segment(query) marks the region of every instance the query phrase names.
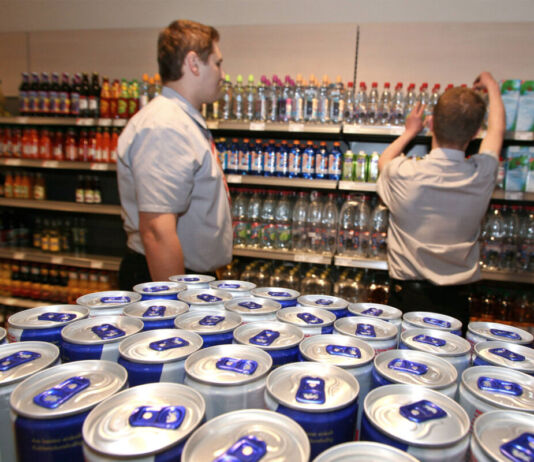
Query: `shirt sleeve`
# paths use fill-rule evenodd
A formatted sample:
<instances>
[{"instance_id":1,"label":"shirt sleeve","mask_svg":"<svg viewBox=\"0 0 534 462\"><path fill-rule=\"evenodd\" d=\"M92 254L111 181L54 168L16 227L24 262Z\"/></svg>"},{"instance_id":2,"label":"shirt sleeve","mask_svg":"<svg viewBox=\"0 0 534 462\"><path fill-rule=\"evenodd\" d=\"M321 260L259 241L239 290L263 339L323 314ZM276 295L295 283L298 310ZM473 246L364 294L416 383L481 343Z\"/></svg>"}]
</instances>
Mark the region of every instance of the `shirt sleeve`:
<instances>
[{"instance_id":1,"label":"shirt sleeve","mask_svg":"<svg viewBox=\"0 0 534 462\"><path fill-rule=\"evenodd\" d=\"M166 213L181 214L187 210L190 204L195 172L199 166L188 137L174 129L165 127L166 128L147 129L137 137L130 150L132 168L136 189L137 206L140 212Z\"/></svg>"},{"instance_id":2,"label":"shirt sleeve","mask_svg":"<svg viewBox=\"0 0 534 462\"><path fill-rule=\"evenodd\" d=\"M405 155L400 155L395 158L386 164L383 170L381 171L377 181L377 192L380 197L384 203L388 208L391 207L392 197L392 193L391 182L395 172Z\"/></svg>"}]
</instances>

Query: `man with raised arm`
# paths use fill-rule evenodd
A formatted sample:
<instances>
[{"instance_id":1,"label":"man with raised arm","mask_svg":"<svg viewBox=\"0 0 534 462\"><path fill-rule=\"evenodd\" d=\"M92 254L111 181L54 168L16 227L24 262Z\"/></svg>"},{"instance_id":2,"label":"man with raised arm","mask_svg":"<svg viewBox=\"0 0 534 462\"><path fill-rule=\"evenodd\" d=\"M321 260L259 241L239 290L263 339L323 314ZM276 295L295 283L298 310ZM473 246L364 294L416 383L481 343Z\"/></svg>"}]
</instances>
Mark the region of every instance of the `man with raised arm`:
<instances>
[{"instance_id":1,"label":"man with raised arm","mask_svg":"<svg viewBox=\"0 0 534 462\"><path fill-rule=\"evenodd\" d=\"M505 114L498 84L489 72L482 72L475 81L473 90L458 87L445 91L435 106L431 122L432 136L432 151L424 158L419 160L402 155L405 148L423 128L423 107L417 106L407 118L404 133L388 146L379 159L380 174L377 186L378 193L390 211L388 235L388 264L391 283L389 304L404 311L429 311L450 315L460 320L465 330L469 319L466 291L468 285L480 279L478 240L481 222L495 187L500 153L505 129ZM476 90L487 90L489 98L488 131L481 143L478 154L466 158L465 150L480 128L486 112L486 105Z\"/></svg>"}]
</instances>

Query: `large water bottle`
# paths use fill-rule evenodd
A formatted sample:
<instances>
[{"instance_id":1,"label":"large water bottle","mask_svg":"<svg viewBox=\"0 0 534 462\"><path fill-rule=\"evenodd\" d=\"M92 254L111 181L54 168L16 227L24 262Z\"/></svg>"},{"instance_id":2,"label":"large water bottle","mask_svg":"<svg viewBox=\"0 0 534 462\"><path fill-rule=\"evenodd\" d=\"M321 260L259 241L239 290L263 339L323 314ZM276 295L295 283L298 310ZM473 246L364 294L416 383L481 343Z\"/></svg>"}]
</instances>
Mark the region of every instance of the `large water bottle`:
<instances>
[{"instance_id":1,"label":"large water bottle","mask_svg":"<svg viewBox=\"0 0 534 462\"><path fill-rule=\"evenodd\" d=\"M354 90L353 82L348 82L344 97L344 112L343 119L345 123L353 123L354 121L356 101Z\"/></svg>"},{"instance_id":2,"label":"large water bottle","mask_svg":"<svg viewBox=\"0 0 534 462\"><path fill-rule=\"evenodd\" d=\"M219 104L221 112L221 116L222 120L231 120L232 116L233 93L232 84L230 80L230 75L226 73L225 79L222 85L221 96Z\"/></svg>"},{"instance_id":3,"label":"large water bottle","mask_svg":"<svg viewBox=\"0 0 534 462\"><path fill-rule=\"evenodd\" d=\"M299 73L296 79L296 83L294 88L292 110L292 114L291 118L296 122L303 122L305 119L304 108L305 104L305 89L302 77Z\"/></svg>"},{"instance_id":4,"label":"large water bottle","mask_svg":"<svg viewBox=\"0 0 534 462\"><path fill-rule=\"evenodd\" d=\"M424 110L423 117L426 117L429 113L428 113L430 102L430 95L428 89L428 84L427 82L423 82L420 88L418 98L418 102L425 106ZM430 116L432 114L431 111Z\"/></svg>"},{"instance_id":5,"label":"large water bottle","mask_svg":"<svg viewBox=\"0 0 534 462\"><path fill-rule=\"evenodd\" d=\"M321 253L325 250L324 242L322 239L322 202L320 194L316 191L312 191L310 195L310 201L307 212L307 247L310 252Z\"/></svg>"},{"instance_id":6,"label":"large water bottle","mask_svg":"<svg viewBox=\"0 0 534 462\"><path fill-rule=\"evenodd\" d=\"M356 255L363 258L366 258L370 256L371 235L371 221L370 200L370 196L365 195L362 199L358 210L355 217L354 227L358 242L358 246L356 250Z\"/></svg>"},{"instance_id":7,"label":"large water bottle","mask_svg":"<svg viewBox=\"0 0 534 462\"><path fill-rule=\"evenodd\" d=\"M308 198L308 194L304 191L300 191L298 194L298 198L294 205L292 213L292 244L293 250L300 251L307 251L307 230L306 226L307 222L307 212L309 203Z\"/></svg>"},{"instance_id":8,"label":"large water bottle","mask_svg":"<svg viewBox=\"0 0 534 462\"><path fill-rule=\"evenodd\" d=\"M330 109L329 117L330 121L334 123L339 123L343 122L345 100L344 96L344 86L341 79L341 76L338 75L335 83L331 87L329 91L329 111Z\"/></svg>"},{"instance_id":9,"label":"large water bottle","mask_svg":"<svg viewBox=\"0 0 534 462\"><path fill-rule=\"evenodd\" d=\"M410 83L407 89L407 92L405 102L405 111L404 116L405 118L411 113L414 108L415 104L417 101L417 95L415 89L415 85L414 83Z\"/></svg>"},{"instance_id":10,"label":"large water bottle","mask_svg":"<svg viewBox=\"0 0 534 462\"><path fill-rule=\"evenodd\" d=\"M270 100L269 109L269 113L268 120L275 123L278 119L278 101L280 97L281 87L282 85L280 80L276 74L272 78L272 83L269 89L268 96Z\"/></svg>"},{"instance_id":11,"label":"large water bottle","mask_svg":"<svg viewBox=\"0 0 534 462\"><path fill-rule=\"evenodd\" d=\"M275 191L271 190L267 190L267 195L263 201L260 216L262 228L262 248L274 248L277 233L276 228L274 212L275 212L276 204Z\"/></svg>"},{"instance_id":12,"label":"large water bottle","mask_svg":"<svg viewBox=\"0 0 534 462\"><path fill-rule=\"evenodd\" d=\"M254 120L255 116L255 108L257 96L256 89L254 82L254 77L251 73L248 77L248 83L245 90L244 95L244 120L251 121L249 120Z\"/></svg>"},{"instance_id":13,"label":"large water bottle","mask_svg":"<svg viewBox=\"0 0 534 462\"><path fill-rule=\"evenodd\" d=\"M369 94L367 109L367 124L372 125L376 125L379 121L379 101L378 86L377 82L373 82L371 90Z\"/></svg>"},{"instance_id":14,"label":"large water bottle","mask_svg":"<svg viewBox=\"0 0 534 462\"><path fill-rule=\"evenodd\" d=\"M502 243L504 235L504 221L501 212L501 205L491 205L490 212L481 234L482 240L482 265L484 269L492 271L499 269L502 249Z\"/></svg>"},{"instance_id":15,"label":"large water bottle","mask_svg":"<svg viewBox=\"0 0 534 462\"><path fill-rule=\"evenodd\" d=\"M315 77L312 73L309 80L309 83L305 90L305 99L304 104L305 106L304 111L305 121L310 122L318 122L318 91L317 82Z\"/></svg>"},{"instance_id":16,"label":"large water bottle","mask_svg":"<svg viewBox=\"0 0 534 462\"><path fill-rule=\"evenodd\" d=\"M503 209L503 216L504 228L501 254L500 269L506 271L514 271L517 267L518 251L519 223L518 206L513 206L509 208L505 206Z\"/></svg>"},{"instance_id":17,"label":"large water bottle","mask_svg":"<svg viewBox=\"0 0 534 462\"><path fill-rule=\"evenodd\" d=\"M278 249L290 249L292 244L291 231L292 210L291 209L290 191L282 191L280 194L279 199L276 206L275 213L276 234L276 238L274 247Z\"/></svg>"},{"instance_id":18,"label":"large water bottle","mask_svg":"<svg viewBox=\"0 0 534 462\"><path fill-rule=\"evenodd\" d=\"M522 271L534 272L534 206L530 206L526 208L526 212L521 219L519 233L519 252L518 269Z\"/></svg>"},{"instance_id":19,"label":"large water bottle","mask_svg":"<svg viewBox=\"0 0 534 462\"><path fill-rule=\"evenodd\" d=\"M238 75L233 90L233 118L237 120L242 120L244 117L244 94L243 79L242 75Z\"/></svg>"},{"instance_id":20,"label":"large water bottle","mask_svg":"<svg viewBox=\"0 0 534 462\"><path fill-rule=\"evenodd\" d=\"M367 113L368 103L367 90L365 82L360 82L359 89L356 95L355 102L355 107L354 122L361 125L367 123Z\"/></svg>"},{"instance_id":21,"label":"large water bottle","mask_svg":"<svg viewBox=\"0 0 534 462\"><path fill-rule=\"evenodd\" d=\"M233 202L232 207L234 242L234 246L238 247L242 247L246 246L249 232L249 226L247 216L248 198L246 194L246 190L241 190Z\"/></svg>"},{"instance_id":22,"label":"large water bottle","mask_svg":"<svg viewBox=\"0 0 534 462\"><path fill-rule=\"evenodd\" d=\"M384 89L380 97L379 110L379 117L378 117L380 125L387 125L389 122L391 112L392 96L390 88L390 83L385 81L384 85Z\"/></svg>"},{"instance_id":23,"label":"large water bottle","mask_svg":"<svg viewBox=\"0 0 534 462\"><path fill-rule=\"evenodd\" d=\"M360 204L353 195L345 195L345 201L340 209L338 228L338 238L337 253L343 256L351 256L355 254L354 230L353 226L355 213Z\"/></svg>"},{"instance_id":24,"label":"large water bottle","mask_svg":"<svg viewBox=\"0 0 534 462\"><path fill-rule=\"evenodd\" d=\"M339 218L338 207L335 199L336 197L334 193L329 193L326 201L323 207L322 214L322 230L324 246L324 252L328 254L335 254L337 243L337 229Z\"/></svg>"},{"instance_id":25,"label":"large water bottle","mask_svg":"<svg viewBox=\"0 0 534 462\"><path fill-rule=\"evenodd\" d=\"M254 120L264 121L268 120L268 118L270 111L270 103L271 101L269 97L270 89L270 81L263 74L260 81L257 87L257 98L255 108L255 113Z\"/></svg>"},{"instance_id":26,"label":"large water bottle","mask_svg":"<svg viewBox=\"0 0 534 462\"><path fill-rule=\"evenodd\" d=\"M247 218L249 225L249 232L247 240L247 247L258 248L262 246L262 234L263 228L260 215L262 208L262 197L261 190L251 190L250 201L249 199L247 210Z\"/></svg>"},{"instance_id":27,"label":"large water bottle","mask_svg":"<svg viewBox=\"0 0 534 462\"><path fill-rule=\"evenodd\" d=\"M378 259L385 260L387 256L387 235L389 212L385 205L380 201L373 211L371 219L371 238L370 257Z\"/></svg>"},{"instance_id":28,"label":"large water bottle","mask_svg":"<svg viewBox=\"0 0 534 462\"><path fill-rule=\"evenodd\" d=\"M318 102L318 118L321 123L325 123L329 121L329 117L330 113L329 108L329 79L327 75L324 75L321 86L319 87Z\"/></svg>"},{"instance_id":29,"label":"large water bottle","mask_svg":"<svg viewBox=\"0 0 534 462\"><path fill-rule=\"evenodd\" d=\"M405 104L405 100L403 90L403 86L401 82L398 82L395 88L395 91L393 97L391 114L390 119L390 124L397 126L401 126L404 124Z\"/></svg>"},{"instance_id":30,"label":"large water bottle","mask_svg":"<svg viewBox=\"0 0 534 462\"><path fill-rule=\"evenodd\" d=\"M291 118L293 103L293 95L294 91L291 79L289 75L286 75L283 87L279 96L278 103L278 120L281 122L289 122Z\"/></svg>"}]
</instances>

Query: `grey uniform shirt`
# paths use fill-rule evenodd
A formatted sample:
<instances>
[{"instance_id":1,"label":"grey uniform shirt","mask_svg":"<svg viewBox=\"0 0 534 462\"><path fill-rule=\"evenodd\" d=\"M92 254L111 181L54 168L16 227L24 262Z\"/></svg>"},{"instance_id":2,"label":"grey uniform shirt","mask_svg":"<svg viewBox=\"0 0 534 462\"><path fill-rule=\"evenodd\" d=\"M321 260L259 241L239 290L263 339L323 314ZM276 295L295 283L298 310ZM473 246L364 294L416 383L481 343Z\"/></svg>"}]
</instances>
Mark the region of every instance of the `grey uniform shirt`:
<instances>
[{"instance_id":1,"label":"grey uniform shirt","mask_svg":"<svg viewBox=\"0 0 534 462\"><path fill-rule=\"evenodd\" d=\"M478 240L481 222L495 186L498 163L496 156L488 154L476 154L467 159L462 151L438 148L433 150L424 158L419 160L401 155L386 164L378 179L377 192L390 210L388 234L388 264L390 277L402 280L428 280L437 285L465 284L480 279Z\"/></svg>"},{"instance_id":2,"label":"grey uniform shirt","mask_svg":"<svg viewBox=\"0 0 534 462\"><path fill-rule=\"evenodd\" d=\"M181 242L186 267L198 272L211 271L230 262L232 254L232 223L230 209L221 169L211 149L211 139L204 120L199 112L174 90L164 86L161 95L157 97L131 119L119 138L117 168L118 184L122 210L123 225L128 237L127 246L138 253L145 253L139 231L139 212L169 213L178 215L177 233Z\"/></svg>"}]
</instances>

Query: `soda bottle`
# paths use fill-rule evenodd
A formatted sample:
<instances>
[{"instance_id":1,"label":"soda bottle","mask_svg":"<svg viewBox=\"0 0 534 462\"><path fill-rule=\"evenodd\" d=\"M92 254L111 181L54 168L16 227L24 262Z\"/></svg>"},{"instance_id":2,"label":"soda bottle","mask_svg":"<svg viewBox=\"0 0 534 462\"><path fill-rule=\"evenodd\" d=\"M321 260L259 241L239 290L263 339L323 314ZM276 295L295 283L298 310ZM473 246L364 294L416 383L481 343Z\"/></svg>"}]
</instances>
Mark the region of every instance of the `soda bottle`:
<instances>
[{"instance_id":1,"label":"soda bottle","mask_svg":"<svg viewBox=\"0 0 534 462\"><path fill-rule=\"evenodd\" d=\"M360 82L359 89L356 95L355 100L355 107L354 122L361 125L367 123L367 114L368 104L367 91L366 87L365 82Z\"/></svg>"},{"instance_id":2,"label":"soda bottle","mask_svg":"<svg viewBox=\"0 0 534 462\"><path fill-rule=\"evenodd\" d=\"M403 86L401 82L398 82L395 88L395 91L393 97L391 115L390 120L391 124L396 126L400 126L404 124L405 104L403 90Z\"/></svg>"},{"instance_id":3,"label":"soda bottle","mask_svg":"<svg viewBox=\"0 0 534 462\"><path fill-rule=\"evenodd\" d=\"M76 137L74 129L68 129L65 141L65 160L72 161L78 161L78 149Z\"/></svg>"},{"instance_id":4,"label":"soda bottle","mask_svg":"<svg viewBox=\"0 0 534 462\"><path fill-rule=\"evenodd\" d=\"M44 160L48 160L52 159L52 143L48 129L42 129L40 133L39 144L39 153L38 157Z\"/></svg>"},{"instance_id":5,"label":"soda bottle","mask_svg":"<svg viewBox=\"0 0 534 462\"><path fill-rule=\"evenodd\" d=\"M263 176L273 176L277 175L277 160L275 144L274 140L270 139L263 151L264 152L263 159Z\"/></svg>"},{"instance_id":6,"label":"soda bottle","mask_svg":"<svg viewBox=\"0 0 534 462\"><path fill-rule=\"evenodd\" d=\"M296 83L294 89L292 107L292 113L291 118L296 122L303 122L305 119L304 109L305 93L305 84L303 81L301 74L297 74Z\"/></svg>"},{"instance_id":7,"label":"soda bottle","mask_svg":"<svg viewBox=\"0 0 534 462\"><path fill-rule=\"evenodd\" d=\"M248 228L247 215L248 200L245 190L240 190L236 198L232 202L233 231L234 235L233 240L235 247L243 247L246 245L249 232Z\"/></svg>"},{"instance_id":8,"label":"soda bottle","mask_svg":"<svg viewBox=\"0 0 534 462\"><path fill-rule=\"evenodd\" d=\"M354 160L354 173L353 175L354 181L361 182L367 182L368 162L368 157L366 153L361 150L356 156Z\"/></svg>"},{"instance_id":9,"label":"soda bottle","mask_svg":"<svg viewBox=\"0 0 534 462\"><path fill-rule=\"evenodd\" d=\"M34 116L39 114L39 86L40 88L39 80L39 76L37 72L32 72L31 77L31 82L30 87L28 92L29 108L29 114Z\"/></svg>"},{"instance_id":10,"label":"soda bottle","mask_svg":"<svg viewBox=\"0 0 534 462\"><path fill-rule=\"evenodd\" d=\"M88 105L88 116L92 118L97 118L100 114L100 100L101 88L100 84L99 73L93 72L91 79L91 85L89 90Z\"/></svg>"},{"instance_id":11,"label":"soda bottle","mask_svg":"<svg viewBox=\"0 0 534 462\"><path fill-rule=\"evenodd\" d=\"M262 207L262 196L260 190L251 190L250 198L248 203L246 215L249 224L248 233L246 244L248 247L257 248L261 246L262 242L262 227L260 218L260 214Z\"/></svg>"},{"instance_id":12,"label":"soda bottle","mask_svg":"<svg viewBox=\"0 0 534 462\"><path fill-rule=\"evenodd\" d=\"M55 72L52 75L49 94L50 106L49 112L51 116L56 117L60 115L60 91L59 74Z\"/></svg>"},{"instance_id":13,"label":"soda bottle","mask_svg":"<svg viewBox=\"0 0 534 462\"><path fill-rule=\"evenodd\" d=\"M249 74L248 79L248 83L244 92L244 104L243 119L249 121L254 120L255 116L256 92L256 87L254 83L254 78L253 74Z\"/></svg>"},{"instance_id":14,"label":"soda bottle","mask_svg":"<svg viewBox=\"0 0 534 462\"><path fill-rule=\"evenodd\" d=\"M276 228L276 238L274 247L278 249L290 249L292 244L291 229L291 222L292 214L290 197L291 191L281 191L274 213Z\"/></svg>"},{"instance_id":15,"label":"soda bottle","mask_svg":"<svg viewBox=\"0 0 534 462\"><path fill-rule=\"evenodd\" d=\"M302 172L302 150L300 146L300 142L297 140L295 140L292 147L289 152L288 165L288 178L296 178L301 176ZM309 170L309 171L313 171L313 164ZM310 158L311 162L313 162L313 157Z\"/></svg>"},{"instance_id":16,"label":"soda bottle","mask_svg":"<svg viewBox=\"0 0 534 462\"><path fill-rule=\"evenodd\" d=\"M29 99L30 83L30 75L26 72L22 72L22 79L21 83L19 87L19 111L22 116L28 115L30 112L30 103Z\"/></svg>"},{"instance_id":17,"label":"soda bottle","mask_svg":"<svg viewBox=\"0 0 534 462\"><path fill-rule=\"evenodd\" d=\"M333 147L328 157L328 178L331 180L340 180L342 176L342 154L340 148L340 143L336 141L333 143ZM343 163L343 169L344 167L344 161Z\"/></svg>"},{"instance_id":18,"label":"soda bottle","mask_svg":"<svg viewBox=\"0 0 534 462\"><path fill-rule=\"evenodd\" d=\"M318 98L318 120L322 123L326 123L330 121L329 117L330 113L329 106L329 80L327 75L324 74L321 86L319 87Z\"/></svg>"},{"instance_id":19,"label":"soda bottle","mask_svg":"<svg viewBox=\"0 0 534 462\"><path fill-rule=\"evenodd\" d=\"M430 100L430 96L428 90L428 84L427 82L423 82L420 88L418 97L418 101L420 104L425 106L424 115L426 117Z\"/></svg>"},{"instance_id":20,"label":"soda bottle","mask_svg":"<svg viewBox=\"0 0 534 462\"><path fill-rule=\"evenodd\" d=\"M373 82L372 85L371 90L369 94L367 110L367 124L371 125L375 125L380 122L379 117L379 101L378 86L377 82Z\"/></svg>"},{"instance_id":21,"label":"soda bottle","mask_svg":"<svg viewBox=\"0 0 534 462\"><path fill-rule=\"evenodd\" d=\"M308 194L304 191L299 191L297 200L294 205L292 213L292 227L291 231L292 237L292 249L298 251L307 251L307 221L308 199Z\"/></svg>"},{"instance_id":22,"label":"soda bottle","mask_svg":"<svg viewBox=\"0 0 534 462\"><path fill-rule=\"evenodd\" d=\"M127 119L128 117L128 111L130 95L129 91L129 87L128 83L126 79L122 79L120 89L120 95L118 99L117 114L118 118Z\"/></svg>"},{"instance_id":23,"label":"soda bottle","mask_svg":"<svg viewBox=\"0 0 534 462\"><path fill-rule=\"evenodd\" d=\"M111 101L111 86L107 77L104 77L103 79L100 96L100 112L99 116L102 118L110 118L111 116L110 99Z\"/></svg>"},{"instance_id":24,"label":"soda bottle","mask_svg":"<svg viewBox=\"0 0 534 462\"><path fill-rule=\"evenodd\" d=\"M38 113L42 116L50 116L50 88L49 75L46 71L41 73L41 78L39 86L39 100Z\"/></svg>"},{"instance_id":25,"label":"soda bottle","mask_svg":"<svg viewBox=\"0 0 534 462\"><path fill-rule=\"evenodd\" d=\"M372 230L371 231L371 236L370 257L378 259L385 260L387 256L387 235L389 212L383 203L379 201L372 214L371 221Z\"/></svg>"},{"instance_id":26,"label":"soda bottle","mask_svg":"<svg viewBox=\"0 0 534 462\"><path fill-rule=\"evenodd\" d=\"M287 144L287 141L283 140L280 145L280 146L275 149L276 159L276 175L280 177L287 177L289 173L289 152ZM300 155L297 156L300 158Z\"/></svg>"},{"instance_id":27,"label":"soda bottle","mask_svg":"<svg viewBox=\"0 0 534 462\"><path fill-rule=\"evenodd\" d=\"M53 134L52 147L52 158L57 161L61 161L65 160L64 143L63 131L61 129L57 129Z\"/></svg>"},{"instance_id":28,"label":"soda bottle","mask_svg":"<svg viewBox=\"0 0 534 462\"><path fill-rule=\"evenodd\" d=\"M334 193L328 193L328 197L325 203L321 214L322 224L322 240L325 246L324 251L328 254L334 254L336 250L337 240L337 229L339 218L337 206Z\"/></svg>"},{"instance_id":29,"label":"soda bottle","mask_svg":"<svg viewBox=\"0 0 534 462\"><path fill-rule=\"evenodd\" d=\"M316 191L312 191L310 194L310 201L308 206L306 220L307 242L307 250L314 253L321 253L325 251L325 243L323 239L322 212L323 206L320 194Z\"/></svg>"},{"instance_id":30,"label":"soda bottle","mask_svg":"<svg viewBox=\"0 0 534 462\"><path fill-rule=\"evenodd\" d=\"M110 162L115 163L116 163L117 159L118 140L119 138L119 131L116 127L112 129L110 144Z\"/></svg>"},{"instance_id":31,"label":"soda bottle","mask_svg":"<svg viewBox=\"0 0 534 462\"><path fill-rule=\"evenodd\" d=\"M254 120L264 121L268 120L268 116L270 112L270 108L269 106L271 101L269 97L270 87L270 81L263 74L257 87L257 103L256 101Z\"/></svg>"},{"instance_id":32,"label":"soda bottle","mask_svg":"<svg viewBox=\"0 0 534 462\"><path fill-rule=\"evenodd\" d=\"M375 151L369 156L368 161L368 168L367 181L370 182L374 183L378 180L379 172L378 163L380 155Z\"/></svg>"},{"instance_id":33,"label":"soda bottle","mask_svg":"<svg viewBox=\"0 0 534 462\"><path fill-rule=\"evenodd\" d=\"M73 81L71 95L71 115L74 117L81 117L81 103L82 95L81 97L82 89L82 78L80 74L76 73L73 78Z\"/></svg>"},{"instance_id":34,"label":"soda bottle","mask_svg":"<svg viewBox=\"0 0 534 462\"><path fill-rule=\"evenodd\" d=\"M390 119L392 99L392 95L390 89L390 83L385 81L384 85L384 89L382 93L380 98L379 111L379 117L378 117L380 125L387 125Z\"/></svg>"},{"instance_id":35,"label":"soda bottle","mask_svg":"<svg viewBox=\"0 0 534 462\"><path fill-rule=\"evenodd\" d=\"M260 216L262 230L261 234L262 238L262 248L273 248L276 240L276 229L274 213L276 205L275 192L271 190L267 190L267 195L263 201Z\"/></svg>"},{"instance_id":36,"label":"soda bottle","mask_svg":"<svg viewBox=\"0 0 534 462\"><path fill-rule=\"evenodd\" d=\"M343 122L344 108L345 101L344 98L344 87L340 76L338 74L335 84L332 85L329 91L329 111L330 109L329 117L330 121L334 123L339 123Z\"/></svg>"},{"instance_id":37,"label":"soda bottle","mask_svg":"<svg viewBox=\"0 0 534 462\"><path fill-rule=\"evenodd\" d=\"M233 110L232 84L230 80L230 75L226 73L224 81L222 85L221 95L219 105L221 112L221 120L229 120L232 118Z\"/></svg>"},{"instance_id":38,"label":"soda bottle","mask_svg":"<svg viewBox=\"0 0 534 462\"><path fill-rule=\"evenodd\" d=\"M149 77L147 73L143 73L142 80L139 89L139 108L141 109L147 105L149 101Z\"/></svg>"},{"instance_id":39,"label":"soda bottle","mask_svg":"<svg viewBox=\"0 0 534 462\"><path fill-rule=\"evenodd\" d=\"M119 117L118 112L118 104L121 93L121 85L118 79L114 79L111 87L110 110L110 117L114 119Z\"/></svg>"},{"instance_id":40,"label":"soda bottle","mask_svg":"<svg viewBox=\"0 0 534 462\"><path fill-rule=\"evenodd\" d=\"M321 141L318 149L316 149L315 156L315 178L319 179L323 179L328 178L329 174L329 155L326 142Z\"/></svg>"},{"instance_id":41,"label":"soda bottle","mask_svg":"<svg viewBox=\"0 0 534 462\"><path fill-rule=\"evenodd\" d=\"M304 103L305 107L304 109L305 121L310 122L318 122L318 91L317 82L315 77L312 73L309 80L309 84L305 90L305 98Z\"/></svg>"},{"instance_id":42,"label":"soda bottle","mask_svg":"<svg viewBox=\"0 0 534 462\"><path fill-rule=\"evenodd\" d=\"M353 123L355 119L356 105L356 99L354 91L354 86L353 82L348 82L347 85L344 96L344 110L343 119L345 123Z\"/></svg>"},{"instance_id":43,"label":"soda bottle","mask_svg":"<svg viewBox=\"0 0 534 462\"><path fill-rule=\"evenodd\" d=\"M349 149L343 155L342 175L342 179L346 181L354 181L354 153Z\"/></svg>"},{"instance_id":44,"label":"soda bottle","mask_svg":"<svg viewBox=\"0 0 534 462\"><path fill-rule=\"evenodd\" d=\"M237 120L242 120L244 117L243 109L244 111L244 97L243 78L240 74L237 76L236 83L233 89L233 111L232 109L233 118Z\"/></svg>"},{"instance_id":45,"label":"soda bottle","mask_svg":"<svg viewBox=\"0 0 534 462\"><path fill-rule=\"evenodd\" d=\"M97 132L93 129L91 129L88 133L88 140L87 161L90 162L94 162L98 161L97 156Z\"/></svg>"},{"instance_id":46,"label":"soda bottle","mask_svg":"<svg viewBox=\"0 0 534 462\"><path fill-rule=\"evenodd\" d=\"M78 141L78 153L77 160L83 162L87 162L89 157L89 139L87 129L86 131L85 129L81 131L79 140Z\"/></svg>"},{"instance_id":47,"label":"soda bottle","mask_svg":"<svg viewBox=\"0 0 534 462\"><path fill-rule=\"evenodd\" d=\"M316 156L314 147L312 141L308 141L306 144L306 148L302 151L302 161L301 176L306 179L313 179L315 176L315 164Z\"/></svg>"},{"instance_id":48,"label":"soda bottle","mask_svg":"<svg viewBox=\"0 0 534 462\"><path fill-rule=\"evenodd\" d=\"M60 115L64 117L68 117L71 113L71 87L69 81L69 73L62 73L62 78L59 93L59 111Z\"/></svg>"},{"instance_id":49,"label":"soda bottle","mask_svg":"<svg viewBox=\"0 0 534 462\"><path fill-rule=\"evenodd\" d=\"M89 101L91 90L88 74L83 72L82 79L80 87L79 100L79 105L80 117L90 117Z\"/></svg>"}]
</instances>

